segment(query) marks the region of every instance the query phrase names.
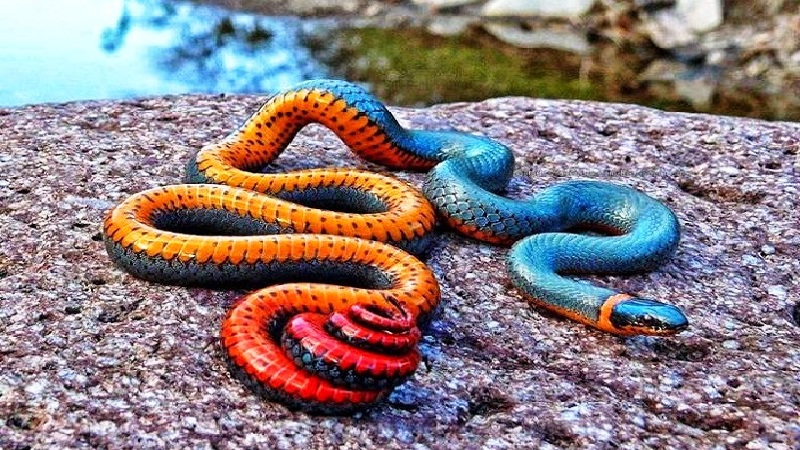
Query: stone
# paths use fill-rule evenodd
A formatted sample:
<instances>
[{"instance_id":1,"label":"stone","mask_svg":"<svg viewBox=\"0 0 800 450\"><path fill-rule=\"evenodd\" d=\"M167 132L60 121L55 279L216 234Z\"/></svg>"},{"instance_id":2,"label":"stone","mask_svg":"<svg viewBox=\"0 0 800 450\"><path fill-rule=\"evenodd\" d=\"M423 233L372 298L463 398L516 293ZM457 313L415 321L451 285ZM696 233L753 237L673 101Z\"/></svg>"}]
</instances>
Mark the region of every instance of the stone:
<instances>
[{"instance_id":1,"label":"stone","mask_svg":"<svg viewBox=\"0 0 800 450\"><path fill-rule=\"evenodd\" d=\"M639 75L638 79L642 81L674 81L688 71L688 66L681 62L669 59L656 59L649 64Z\"/></svg>"},{"instance_id":2,"label":"stone","mask_svg":"<svg viewBox=\"0 0 800 450\"><path fill-rule=\"evenodd\" d=\"M536 16L566 18L577 18L587 13L591 8L596 0L561 0L557 1L541 0L491 0L482 7L481 13L485 16L506 16L527 17Z\"/></svg>"},{"instance_id":3,"label":"stone","mask_svg":"<svg viewBox=\"0 0 800 450\"><path fill-rule=\"evenodd\" d=\"M653 42L658 47L664 49L673 49L697 43L698 37L688 25L681 16L672 10L659 10L651 15L647 15L640 26L644 32Z\"/></svg>"},{"instance_id":4,"label":"stone","mask_svg":"<svg viewBox=\"0 0 800 450\"><path fill-rule=\"evenodd\" d=\"M689 78L677 78L674 82L675 94L689 101L695 109L701 111L707 109L711 104L718 82L710 77L706 76L697 76Z\"/></svg>"},{"instance_id":5,"label":"stone","mask_svg":"<svg viewBox=\"0 0 800 450\"><path fill-rule=\"evenodd\" d=\"M269 2L270 7L274 8L278 11L289 11L295 14L307 16L325 14L349 14L357 12L359 9L367 6L366 2L362 0L284 0L280 2Z\"/></svg>"},{"instance_id":6,"label":"stone","mask_svg":"<svg viewBox=\"0 0 800 450\"><path fill-rule=\"evenodd\" d=\"M435 10L438 9L454 8L468 5L476 3L481 0L411 0L414 4Z\"/></svg>"},{"instance_id":7,"label":"stone","mask_svg":"<svg viewBox=\"0 0 800 450\"><path fill-rule=\"evenodd\" d=\"M426 28L430 33L441 36L456 36L465 32L469 27L477 21L475 18L467 16L446 16L445 15L433 17L426 26Z\"/></svg>"},{"instance_id":8,"label":"stone","mask_svg":"<svg viewBox=\"0 0 800 450\"><path fill-rule=\"evenodd\" d=\"M702 33L715 29L721 25L723 21L723 8L721 0L677 0L676 9L677 14L684 20L686 24L693 32Z\"/></svg>"},{"instance_id":9,"label":"stone","mask_svg":"<svg viewBox=\"0 0 800 450\"><path fill-rule=\"evenodd\" d=\"M526 30L515 24L496 22L487 22L482 25L485 30L502 41L520 48L547 48L563 50L578 54L588 54L591 49L586 34L569 28L561 29L554 29L550 28Z\"/></svg>"},{"instance_id":10,"label":"stone","mask_svg":"<svg viewBox=\"0 0 800 450\"><path fill-rule=\"evenodd\" d=\"M534 308L511 286L504 269L507 249L476 242L441 228L427 262L441 284L443 299L423 337L426 366L394 391L386 403L352 417L317 417L291 411L260 398L229 375L217 341L220 322L241 292L162 286L135 279L109 263L99 227L106 210L128 196L143 189L180 182L187 158L205 143L223 138L261 105L265 97L192 95L0 108L0 362L0 448L383 448L718 448L796 448L800 438L797 422L798 312L800 257L800 124L697 114L670 113L633 105L513 97L419 109L392 108L406 126L476 132L510 145L516 156L516 176L508 193L523 198L549 185L576 177L589 177L633 186L668 204L677 214L684 230L677 252L665 266L646 274L592 277L592 281L675 303L688 313L690 329L672 338L609 336ZM314 126L304 129L278 162L282 170L326 166L371 167L354 157L330 131ZM419 187L424 173L393 172Z\"/></svg>"},{"instance_id":11,"label":"stone","mask_svg":"<svg viewBox=\"0 0 800 450\"><path fill-rule=\"evenodd\" d=\"M676 0L635 0L634 4L636 8L649 12L670 7L674 7L676 3Z\"/></svg>"}]
</instances>

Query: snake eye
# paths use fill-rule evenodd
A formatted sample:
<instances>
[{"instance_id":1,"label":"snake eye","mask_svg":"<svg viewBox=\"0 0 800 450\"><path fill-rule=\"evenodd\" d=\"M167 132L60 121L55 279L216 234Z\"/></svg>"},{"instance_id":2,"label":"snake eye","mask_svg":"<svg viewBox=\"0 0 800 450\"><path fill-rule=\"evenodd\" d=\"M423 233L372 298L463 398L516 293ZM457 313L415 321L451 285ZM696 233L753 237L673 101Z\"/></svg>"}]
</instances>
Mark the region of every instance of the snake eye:
<instances>
[{"instance_id":1,"label":"snake eye","mask_svg":"<svg viewBox=\"0 0 800 450\"><path fill-rule=\"evenodd\" d=\"M618 329L628 331L634 331L639 334L658 335L671 335L680 332L688 327L688 320L681 310L675 306L646 298L635 297L617 303L612 310L610 318L612 324Z\"/></svg>"}]
</instances>

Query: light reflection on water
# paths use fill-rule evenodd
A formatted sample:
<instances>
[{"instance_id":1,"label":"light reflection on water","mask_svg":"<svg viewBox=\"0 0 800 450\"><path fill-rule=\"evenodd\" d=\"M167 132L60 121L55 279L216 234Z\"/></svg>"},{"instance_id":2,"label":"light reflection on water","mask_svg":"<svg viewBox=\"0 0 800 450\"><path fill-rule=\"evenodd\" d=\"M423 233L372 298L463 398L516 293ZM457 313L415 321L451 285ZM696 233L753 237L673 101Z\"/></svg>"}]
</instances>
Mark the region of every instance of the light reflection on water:
<instances>
[{"instance_id":1,"label":"light reflection on water","mask_svg":"<svg viewBox=\"0 0 800 450\"><path fill-rule=\"evenodd\" d=\"M271 18L224 12L218 9L150 0L73 0L58 2L47 0L28 0L4 5L4 12L0 16L0 107L35 103L93 99L125 98L163 94L227 92L270 93L306 78L324 76L326 70L311 57L301 43L304 24L297 18Z\"/></svg>"}]
</instances>

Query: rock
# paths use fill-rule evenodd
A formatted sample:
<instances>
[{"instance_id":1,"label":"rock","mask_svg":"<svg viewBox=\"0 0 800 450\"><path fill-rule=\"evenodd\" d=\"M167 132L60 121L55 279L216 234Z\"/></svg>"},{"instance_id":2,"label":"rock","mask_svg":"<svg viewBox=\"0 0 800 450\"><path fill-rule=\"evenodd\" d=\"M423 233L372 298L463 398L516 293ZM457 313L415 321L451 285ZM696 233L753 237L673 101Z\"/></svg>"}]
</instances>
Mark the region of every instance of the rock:
<instances>
[{"instance_id":1,"label":"rock","mask_svg":"<svg viewBox=\"0 0 800 450\"><path fill-rule=\"evenodd\" d=\"M491 0L482 7L481 13L485 16L505 16L528 17L535 16L569 18L576 18L588 12L595 2L595 0L561 0L557 1L543 0Z\"/></svg>"},{"instance_id":2,"label":"rock","mask_svg":"<svg viewBox=\"0 0 800 450\"><path fill-rule=\"evenodd\" d=\"M442 9L452 8L464 6L476 3L481 0L412 0L414 4L435 10Z\"/></svg>"},{"instance_id":3,"label":"rock","mask_svg":"<svg viewBox=\"0 0 800 450\"><path fill-rule=\"evenodd\" d=\"M275 2L275 8L281 11L289 11L294 14L303 15L342 14L347 14L357 12L359 8L366 7L366 2L362 0L284 0L280 2Z\"/></svg>"},{"instance_id":4,"label":"rock","mask_svg":"<svg viewBox=\"0 0 800 450\"><path fill-rule=\"evenodd\" d=\"M775 53L776 58L788 71L796 76L800 77L800 14L795 15L783 15L775 18L773 29L774 35L770 40Z\"/></svg>"},{"instance_id":5,"label":"rock","mask_svg":"<svg viewBox=\"0 0 800 450\"><path fill-rule=\"evenodd\" d=\"M456 36L463 33L468 29L470 25L476 23L477 19L473 17L465 16L452 16L440 15L432 18L426 26L426 28L430 33L441 36Z\"/></svg>"},{"instance_id":6,"label":"rock","mask_svg":"<svg viewBox=\"0 0 800 450\"><path fill-rule=\"evenodd\" d=\"M662 9L657 9L649 13L643 13L643 21L640 28L649 36L655 45L663 49L674 49L695 44L699 41L699 35L716 28L723 22L722 5L720 0L678 0L674 8Z\"/></svg>"},{"instance_id":7,"label":"rock","mask_svg":"<svg viewBox=\"0 0 800 450\"><path fill-rule=\"evenodd\" d=\"M665 59L657 59L650 63L639 75L639 80L644 81L674 81L679 78L682 74L686 73L688 69L687 65L681 62Z\"/></svg>"},{"instance_id":8,"label":"rock","mask_svg":"<svg viewBox=\"0 0 800 450\"><path fill-rule=\"evenodd\" d=\"M718 81L710 71L701 71L690 69L686 64L671 60L660 59L653 61L637 78L642 81L672 83L676 95L689 101L696 110L703 110L708 108L718 85Z\"/></svg>"},{"instance_id":9,"label":"rock","mask_svg":"<svg viewBox=\"0 0 800 450\"><path fill-rule=\"evenodd\" d=\"M689 101L696 110L706 110L710 105L717 87L718 82L709 77L701 76L690 78L678 78L674 81L675 93L679 96Z\"/></svg>"},{"instance_id":10,"label":"rock","mask_svg":"<svg viewBox=\"0 0 800 450\"><path fill-rule=\"evenodd\" d=\"M585 34L572 29L555 29L551 28L535 29L523 29L519 26L514 24L495 22L487 22L482 25L485 30L502 41L521 48L549 48L563 50L579 54L588 54L591 49Z\"/></svg>"},{"instance_id":11,"label":"rock","mask_svg":"<svg viewBox=\"0 0 800 450\"><path fill-rule=\"evenodd\" d=\"M217 342L220 322L239 292L162 286L137 280L110 264L98 229L106 209L134 192L181 181L186 159L203 144L224 137L262 104L264 96L160 96L121 102L101 101L0 108L0 231L0 448L341 448L496 448L715 448L796 447L800 434L797 424L798 312L800 257L799 124L717 116L669 113L628 104L507 98L418 109L394 109L402 124L475 132L508 143L516 155L516 174L536 173L536 178L516 176L512 193L522 198L563 179L586 176L634 186L669 204L684 228L681 242L670 262L652 273L610 277L596 276L594 281L679 304L690 318L690 330L672 338L615 338L532 308L510 284L504 268L507 249L478 243L442 230L427 261L442 286L443 300L426 331L422 350L428 364L394 392L387 403L354 417L312 417L263 400L229 376ZM316 126L305 129L278 162L285 169L327 166L365 166L329 131ZM425 174L398 172L410 182L420 186Z\"/></svg>"},{"instance_id":12,"label":"rock","mask_svg":"<svg viewBox=\"0 0 800 450\"><path fill-rule=\"evenodd\" d=\"M678 0L674 8L664 9L657 9L649 13L644 13L641 27L652 40L655 45L664 49L673 49L697 43L699 39L699 34L715 29L721 24L723 19L721 0Z\"/></svg>"},{"instance_id":13,"label":"rock","mask_svg":"<svg viewBox=\"0 0 800 450\"><path fill-rule=\"evenodd\" d=\"M712 49L707 52L706 57L706 63L711 66L722 66L724 62L728 59L727 55L725 51L721 49Z\"/></svg>"},{"instance_id":14,"label":"rock","mask_svg":"<svg viewBox=\"0 0 800 450\"><path fill-rule=\"evenodd\" d=\"M676 11L679 16L684 20L689 29L700 34L714 29L721 25L723 21L722 0L677 0Z\"/></svg>"},{"instance_id":15,"label":"rock","mask_svg":"<svg viewBox=\"0 0 800 450\"><path fill-rule=\"evenodd\" d=\"M797 52L792 53L790 57L786 59L788 63L789 63L792 70L795 74L800 75L800 51L795 51Z\"/></svg>"},{"instance_id":16,"label":"rock","mask_svg":"<svg viewBox=\"0 0 800 450\"><path fill-rule=\"evenodd\" d=\"M647 15L641 26L645 34L650 37L654 44L658 47L664 49L672 49L680 47L687 46L696 42L698 37L683 19L674 10L659 10L651 15Z\"/></svg>"}]
</instances>

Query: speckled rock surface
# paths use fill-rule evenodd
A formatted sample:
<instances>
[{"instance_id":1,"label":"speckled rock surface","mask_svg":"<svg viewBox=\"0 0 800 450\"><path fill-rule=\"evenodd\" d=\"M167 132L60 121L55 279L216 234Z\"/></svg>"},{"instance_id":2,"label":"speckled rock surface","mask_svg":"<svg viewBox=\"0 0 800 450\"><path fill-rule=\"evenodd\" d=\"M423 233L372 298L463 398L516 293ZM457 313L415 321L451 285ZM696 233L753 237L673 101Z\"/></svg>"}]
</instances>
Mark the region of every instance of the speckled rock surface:
<instances>
[{"instance_id":1,"label":"speckled rock surface","mask_svg":"<svg viewBox=\"0 0 800 450\"><path fill-rule=\"evenodd\" d=\"M593 277L596 281L674 302L684 308L691 320L690 329L674 338L615 338L532 309L510 285L502 267L505 251L442 231L428 261L443 286L443 299L421 346L428 362L383 405L354 417L310 417L261 400L229 376L216 341L219 323L237 293L162 286L139 281L109 264L98 228L105 211L130 193L180 180L185 161L196 148L229 132L260 105L260 98L192 96L117 102L93 102L0 109L0 448L334 448L797 448L800 443L800 364L798 315L800 257L800 125L697 115L669 114L634 106L512 98L396 112L406 125L429 128L452 128L489 135L511 145L519 158L509 194L518 197L567 178L590 177L634 185L669 204L685 226L683 239L674 260L656 272L632 277ZM278 161L281 168L333 165L362 166L327 130L310 126ZM417 184L420 174L398 174Z\"/></svg>"}]
</instances>

